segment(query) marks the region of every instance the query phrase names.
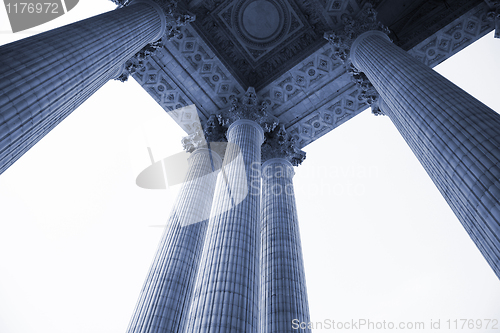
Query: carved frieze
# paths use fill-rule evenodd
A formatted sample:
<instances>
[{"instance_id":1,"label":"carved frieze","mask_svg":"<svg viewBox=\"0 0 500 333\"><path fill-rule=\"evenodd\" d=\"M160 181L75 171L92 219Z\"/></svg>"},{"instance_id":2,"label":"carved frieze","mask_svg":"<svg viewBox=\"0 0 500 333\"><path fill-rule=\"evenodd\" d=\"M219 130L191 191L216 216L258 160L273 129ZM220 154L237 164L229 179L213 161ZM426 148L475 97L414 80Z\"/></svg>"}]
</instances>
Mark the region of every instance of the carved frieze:
<instances>
[{"instance_id":1,"label":"carved frieze","mask_svg":"<svg viewBox=\"0 0 500 333\"><path fill-rule=\"evenodd\" d=\"M159 49L163 47L163 43L161 40L148 44L144 47L130 59L126 61L126 62L123 68L123 72L115 79L122 82L127 81L130 75L134 74L138 71L145 71L145 63L151 56L156 54Z\"/></svg>"},{"instance_id":2,"label":"carved frieze","mask_svg":"<svg viewBox=\"0 0 500 333\"><path fill-rule=\"evenodd\" d=\"M275 116L300 148L304 147L365 110L376 98L373 88L362 74L349 67L345 68L333 46L325 42L315 52L298 56L287 48L285 44L276 46L287 60L286 67L261 67L271 82L257 90L257 108L264 108L261 102L266 104L265 112L270 116ZM215 118L214 114L220 115L221 111L238 105L234 99L245 91L244 86L237 80L234 68L228 70L226 55L238 50L231 36L220 37L224 44L211 43L217 38L206 38L207 32L199 34L199 21L195 31L192 25L182 27L180 36L169 41L167 47L160 48L156 54L149 57L144 67L137 70L133 76L189 134L205 123L205 136L208 128L225 130L228 123L227 118ZM439 31L421 42L408 52L423 62L432 67L481 37L494 28L494 21L488 21L486 14L491 9L485 1L480 6L476 6L461 17L446 25ZM334 18L337 18L336 27L342 30L342 18L349 14L353 17L358 17L359 7L368 1L340 0L319 0L313 3L295 1L297 8L303 12L307 9L311 15L320 7L322 14L314 19L306 18L308 23L318 20L334 25ZM229 2L225 0L211 1L195 4L200 1L191 1L191 7L202 6L210 10L204 16L216 16L216 7L221 9L218 13L223 13ZM233 16L211 17L212 21L225 25L226 32ZM189 104L197 104L198 111L179 112L179 106L184 110ZM254 63L268 56L273 52L260 55L255 53ZM371 105L374 113L379 114L376 102ZM241 58L242 54L229 56ZM222 31L220 26L213 31ZM227 24L218 19L228 20ZM422 16L426 12L420 9ZM309 47L308 52L315 51Z\"/></svg>"},{"instance_id":3,"label":"carved frieze","mask_svg":"<svg viewBox=\"0 0 500 333\"><path fill-rule=\"evenodd\" d=\"M369 106L364 99L360 97L361 92L359 88L354 84L344 74L345 89L338 93L330 96L325 96L325 98L315 105L311 105L310 108L303 118L290 122L286 124L288 133L293 137L298 147L302 148L339 126L360 113Z\"/></svg>"},{"instance_id":4,"label":"carved frieze","mask_svg":"<svg viewBox=\"0 0 500 333\"><path fill-rule=\"evenodd\" d=\"M191 26L181 28L182 39L173 39L157 58L164 65L165 69L171 73L172 77L180 81L179 84L185 84L189 89L192 95L192 98L204 113L204 120L206 120L211 113L215 113L219 110L228 107L231 99L241 94L245 91L235 78Z\"/></svg>"},{"instance_id":5,"label":"carved frieze","mask_svg":"<svg viewBox=\"0 0 500 333\"><path fill-rule=\"evenodd\" d=\"M134 73L139 69L142 69L145 61L163 47L164 42L170 41L174 38L181 38L181 27L185 26L195 20L196 16L178 9L176 0L168 0L164 1L154 0L150 0L160 7L165 14L166 20L166 31L164 36L155 42L150 43L143 47L140 51L127 61L124 67L124 71L116 79L122 82L127 81L129 76ZM110 0L121 7L124 7L134 2L131 0Z\"/></svg>"},{"instance_id":6,"label":"carved frieze","mask_svg":"<svg viewBox=\"0 0 500 333\"><path fill-rule=\"evenodd\" d=\"M132 75L134 78L167 113L171 116L178 125L189 134L194 132L201 127L201 123L198 110L193 101L184 93L183 89L176 84L169 76L152 58L145 62L144 66Z\"/></svg>"},{"instance_id":7,"label":"carved frieze","mask_svg":"<svg viewBox=\"0 0 500 333\"><path fill-rule=\"evenodd\" d=\"M409 50L408 53L423 63L432 68L461 50L494 29L494 22L487 19L491 9L486 3L482 3L459 18L450 23L437 32Z\"/></svg>"},{"instance_id":8,"label":"carved frieze","mask_svg":"<svg viewBox=\"0 0 500 333\"><path fill-rule=\"evenodd\" d=\"M423 1L420 5L407 15L407 19L398 21L397 24L392 24L390 27L392 31L397 31L396 34L391 35L395 44L405 50L412 49L430 36L434 35L437 31L442 31L445 26L454 21L462 17L472 10L481 6L486 5L483 0L455 0L451 1L435 0L430 1Z\"/></svg>"},{"instance_id":9,"label":"carved frieze","mask_svg":"<svg viewBox=\"0 0 500 333\"><path fill-rule=\"evenodd\" d=\"M260 91L259 90L258 96L267 103L269 108L274 115L279 117L291 107L299 103L310 94L321 89L325 83L333 80L344 72L340 60L333 60L331 57L332 48L326 44L317 52L303 60L297 65Z\"/></svg>"}]
</instances>

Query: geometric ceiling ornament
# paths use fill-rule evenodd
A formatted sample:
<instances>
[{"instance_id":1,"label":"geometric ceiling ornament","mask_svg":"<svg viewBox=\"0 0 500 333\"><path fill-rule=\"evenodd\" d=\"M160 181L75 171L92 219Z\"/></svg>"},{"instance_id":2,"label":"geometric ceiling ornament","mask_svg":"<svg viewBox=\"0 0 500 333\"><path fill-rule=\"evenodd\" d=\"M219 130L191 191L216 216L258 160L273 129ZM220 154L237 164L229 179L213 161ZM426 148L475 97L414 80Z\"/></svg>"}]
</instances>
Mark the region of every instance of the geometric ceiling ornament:
<instances>
[{"instance_id":1,"label":"geometric ceiling ornament","mask_svg":"<svg viewBox=\"0 0 500 333\"><path fill-rule=\"evenodd\" d=\"M146 71L136 73L135 77L168 113L180 105L196 104L200 120L203 124L209 116L230 107L230 101L251 86L255 87L257 96L268 104L268 109L297 141L299 147L304 147L363 111L368 105L338 60L332 58L333 48L322 38L323 32L341 29L346 15L356 17L361 7L370 2L378 12L378 19L391 29L391 37L394 43L431 68L494 29L494 23L484 18L490 8L483 0L459 0L445 2L441 0L230 0L191 0L178 4L196 15L196 21L182 28L180 36L166 43L160 54L153 56ZM174 118L189 134L193 127L190 120L184 120L171 113Z\"/></svg>"},{"instance_id":2,"label":"geometric ceiling ornament","mask_svg":"<svg viewBox=\"0 0 500 333\"><path fill-rule=\"evenodd\" d=\"M333 28L330 20L321 6L317 6L308 1L280 0L227 0L223 1L192 1L187 9L197 15L197 20L191 24L197 31L212 47L214 51L243 87L254 86L258 91L288 70L305 57L325 44L321 37L322 31Z\"/></svg>"}]
</instances>

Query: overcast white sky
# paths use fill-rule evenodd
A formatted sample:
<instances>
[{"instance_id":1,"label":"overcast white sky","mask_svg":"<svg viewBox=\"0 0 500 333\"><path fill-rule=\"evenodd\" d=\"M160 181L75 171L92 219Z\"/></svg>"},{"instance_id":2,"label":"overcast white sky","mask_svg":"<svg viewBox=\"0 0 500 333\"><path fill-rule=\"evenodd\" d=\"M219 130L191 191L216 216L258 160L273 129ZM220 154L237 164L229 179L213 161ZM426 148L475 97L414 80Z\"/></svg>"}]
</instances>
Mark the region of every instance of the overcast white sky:
<instances>
[{"instance_id":1,"label":"overcast white sky","mask_svg":"<svg viewBox=\"0 0 500 333\"><path fill-rule=\"evenodd\" d=\"M126 83L109 82L0 177L0 333L105 333L125 331L163 229L151 226L165 224L177 189L145 190L135 186L135 177L149 162L146 146L151 145L156 159L180 152L182 131L133 79ZM355 320L424 322L428 331L430 321L441 320L441 329L447 332L447 319L500 319L500 283L440 194L388 118L372 116L368 110L307 147L307 160L296 170L295 188L302 239L312 321L332 320L341 321ZM438 71L495 110L499 112L500 42L490 34L438 67ZM0 45L8 42L113 9L111 1L81 1L72 11L60 18L26 32L12 35L3 6L0 10Z\"/></svg>"}]
</instances>

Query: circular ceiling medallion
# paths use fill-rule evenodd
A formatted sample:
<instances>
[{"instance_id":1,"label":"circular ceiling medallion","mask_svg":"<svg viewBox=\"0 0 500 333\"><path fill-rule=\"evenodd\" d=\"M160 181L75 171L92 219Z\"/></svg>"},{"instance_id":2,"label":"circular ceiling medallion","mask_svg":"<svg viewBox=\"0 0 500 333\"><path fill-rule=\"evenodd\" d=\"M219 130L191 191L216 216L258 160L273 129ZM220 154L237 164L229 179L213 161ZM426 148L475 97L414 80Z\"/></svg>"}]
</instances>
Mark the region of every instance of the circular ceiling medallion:
<instances>
[{"instance_id":1,"label":"circular ceiling medallion","mask_svg":"<svg viewBox=\"0 0 500 333\"><path fill-rule=\"evenodd\" d=\"M266 47L279 41L286 33L290 20L288 11L285 5L280 0L242 0L234 8L235 12L232 16L236 21L234 25L238 28L238 35L248 44L258 47Z\"/></svg>"},{"instance_id":2,"label":"circular ceiling medallion","mask_svg":"<svg viewBox=\"0 0 500 333\"><path fill-rule=\"evenodd\" d=\"M279 27L279 13L276 5L265 0L258 0L248 4L243 12L242 19L242 26L247 33L252 37L256 39L266 39L274 35L277 31Z\"/></svg>"}]
</instances>

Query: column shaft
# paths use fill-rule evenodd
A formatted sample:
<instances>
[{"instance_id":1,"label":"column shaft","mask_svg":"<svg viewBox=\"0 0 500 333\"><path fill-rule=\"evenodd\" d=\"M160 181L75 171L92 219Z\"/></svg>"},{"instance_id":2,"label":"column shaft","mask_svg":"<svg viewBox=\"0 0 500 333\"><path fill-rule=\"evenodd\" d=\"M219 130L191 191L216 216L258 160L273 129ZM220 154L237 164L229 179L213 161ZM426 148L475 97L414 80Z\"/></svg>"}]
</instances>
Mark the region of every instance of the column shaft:
<instances>
[{"instance_id":1,"label":"column shaft","mask_svg":"<svg viewBox=\"0 0 500 333\"><path fill-rule=\"evenodd\" d=\"M153 41L165 31L165 17L160 15L158 8L147 3L139 3L112 11L0 47L0 174L4 171L48 132L116 74L116 69L148 43Z\"/></svg>"},{"instance_id":2,"label":"column shaft","mask_svg":"<svg viewBox=\"0 0 500 333\"><path fill-rule=\"evenodd\" d=\"M354 43L351 52L353 63L366 74L381 96L388 107L384 109L407 141L452 209L499 278L500 276L500 115L483 104L434 71L411 57L401 49L391 43L383 33L372 31L361 35Z\"/></svg>"},{"instance_id":3,"label":"column shaft","mask_svg":"<svg viewBox=\"0 0 500 333\"><path fill-rule=\"evenodd\" d=\"M232 124L228 130L228 144L224 159L224 163L217 181L214 202L209 223L187 328L185 332L194 333L208 332L227 333L248 333L257 332L258 318L258 311L260 220L260 172L261 146L263 139L263 130L256 122L245 120L238 120Z\"/></svg>"},{"instance_id":4,"label":"column shaft","mask_svg":"<svg viewBox=\"0 0 500 333\"><path fill-rule=\"evenodd\" d=\"M275 158L265 162L262 167L262 203L261 216L262 222L261 241L261 280L260 333L274 333L297 332L293 329L292 321L306 322L310 321L305 277L297 213L292 179L294 172L291 163L281 158ZM300 332L311 332L307 329Z\"/></svg>"},{"instance_id":5,"label":"column shaft","mask_svg":"<svg viewBox=\"0 0 500 333\"><path fill-rule=\"evenodd\" d=\"M157 252L142 290L127 332L132 333L174 333L183 332L186 318L186 314L189 309L193 288L200 259L214 192L217 176L213 169L219 170L222 162L219 156L207 149L201 148L193 152L189 160L189 167L186 180L183 184L173 208L165 231L160 242Z\"/></svg>"}]
</instances>

